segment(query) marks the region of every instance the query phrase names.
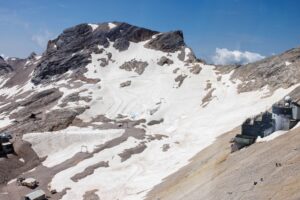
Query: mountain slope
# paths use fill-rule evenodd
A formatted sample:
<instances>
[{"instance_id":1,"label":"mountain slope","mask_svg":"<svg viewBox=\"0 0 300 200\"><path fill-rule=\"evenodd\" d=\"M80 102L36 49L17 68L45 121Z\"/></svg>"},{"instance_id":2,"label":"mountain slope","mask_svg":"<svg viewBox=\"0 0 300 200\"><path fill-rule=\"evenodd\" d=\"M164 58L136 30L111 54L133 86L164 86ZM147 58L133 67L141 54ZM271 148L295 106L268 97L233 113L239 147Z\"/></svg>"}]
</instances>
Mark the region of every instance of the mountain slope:
<instances>
[{"instance_id":1,"label":"mountain slope","mask_svg":"<svg viewBox=\"0 0 300 200\"><path fill-rule=\"evenodd\" d=\"M273 140L266 142L256 143L241 151L230 154L230 146L228 141L240 131L236 129L219 137L214 144L210 146L193 157L188 165L166 178L162 184L156 186L149 194L147 199L192 199L254 199L286 199L291 200L300 198L299 187L300 181L299 172L299 135L300 131L299 127Z\"/></svg>"},{"instance_id":2,"label":"mountain slope","mask_svg":"<svg viewBox=\"0 0 300 200\"><path fill-rule=\"evenodd\" d=\"M259 113L298 87L298 82L294 82L281 88L279 82L277 87L258 84L254 86L247 93L239 90L242 84L253 81L236 74L241 72L243 68L224 70L220 67L205 64L196 59L191 49L186 46L181 31L162 33L118 22L97 24L83 24L67 29L54 40L49 41L47 49L41 57L34 55L26 59L15 59L10 61L13 70L1 75L1 116L0 129L13 133L17 142L24 142L19 138L31 143L33 149L41 159L35 163L36 168L28 172L24 176L37 178L41 183L40 187L49 193L48 184L60 193L51 196L52 199L81 199L87 195L97 195L102 199L143 199L151 189L166 177L188 164L190 159L198 152L212 144L218 136L238 126L248 117ZM8 192L5 198L17 199L29 190L17 188L13 181L2 187L2 191ZM9 169L18 173L9 174L3 169L2 174L8 180L16 177L24 169L17 165ZM19 165L29 166L27 160Z\"/></svg>"}]
</instances>

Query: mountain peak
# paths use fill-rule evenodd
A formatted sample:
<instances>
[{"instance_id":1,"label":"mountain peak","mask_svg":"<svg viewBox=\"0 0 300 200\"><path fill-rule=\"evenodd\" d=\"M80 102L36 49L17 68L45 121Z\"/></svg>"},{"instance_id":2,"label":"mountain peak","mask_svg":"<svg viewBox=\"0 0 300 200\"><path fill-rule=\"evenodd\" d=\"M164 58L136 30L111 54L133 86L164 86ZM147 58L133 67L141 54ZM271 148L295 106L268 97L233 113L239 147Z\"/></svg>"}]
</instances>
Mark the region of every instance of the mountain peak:
<instances>
[{"instance_id":1,"label":"mountain peak","mask_svg":"<svg viewBox=\"0 0 300 200\"><path fill-rule=\"evenodd\" d=\"M125 51L129 48L130 43L138 43L145 42L143 47L163 52L175 52L184 49L185 45L182 31L175 31L163 33L122 22L109 22L107 23L102 23L92 24L84 23L66 29L55 39L48 42L47 48L35 70L33 80L32 78L33 83L38 84L42 80L47 79L52 76L64 73L70 69L81 68L91 62L91 54L94 52L100 52L99 48L107 48L111 45L120 52ZM194 54L190 57L194 58Z\"/></svg>"}]
</instances>

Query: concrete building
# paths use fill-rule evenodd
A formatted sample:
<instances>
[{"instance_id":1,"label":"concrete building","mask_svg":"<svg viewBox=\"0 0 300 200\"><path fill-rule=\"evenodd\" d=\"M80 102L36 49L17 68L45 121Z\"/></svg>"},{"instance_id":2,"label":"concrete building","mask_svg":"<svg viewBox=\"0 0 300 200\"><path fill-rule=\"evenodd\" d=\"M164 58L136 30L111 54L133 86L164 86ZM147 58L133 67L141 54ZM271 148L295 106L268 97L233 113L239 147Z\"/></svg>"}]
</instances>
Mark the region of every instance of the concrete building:
<instances>
[{"instance_id":1,"label":"concrete building","mask_svg":"<svg viewBox=\"0 0 300 200\"><path fill-rule=\"evenodd\" d=\"M272 108L273 117L275 121L275 131L280 130L288 130L292 128L297 124L300 119L300 106L296 102L292 102L291 98L289 96L285 97L285 98L283 103L278 103L273 105Z\"/></svg>"},{"instance_id":2,"label":"concrete building","mask_svg":"<svg viewBox=\"0 0 300 200\"><path fill-rule=\"evenodd\" d=\"M35 191L34 191L26 195L25 195L24 199L25 197L25 200L45 200L46 198L45 192L42 190L37 190Z\"/></svg>"},{"instance_id":3,"label":"concrete building","mask_svg":"<svg viewBox=\"0 0 300 200\"><path fill-rule=\"evenodd\" d=\"M0 136L0 157L6 157L8 153L9 154L15 153L14 152L14 151L12 143L9 141L12 139L11 135L10 135L6 133L1 133Z\"/></svg>"},{"instance_id":4,"label":"concrete building","mask_svg":"<svg viewBox=\"0 0 300 200\"><path fill-rule=\"evenodd\" d=\"M300 120L300 105L292 100L289 96L286 96L283 102L277 103L272 106L272 113L266 112L252 118L247 119L241 126L241 134L236 135L233 141L232 148L232 152L233 152L244 147L252 144L256 141L257 137L265 137L271 134L276 131L281 130L289 130L295 126Z\"/></svg>"}]
</instances>

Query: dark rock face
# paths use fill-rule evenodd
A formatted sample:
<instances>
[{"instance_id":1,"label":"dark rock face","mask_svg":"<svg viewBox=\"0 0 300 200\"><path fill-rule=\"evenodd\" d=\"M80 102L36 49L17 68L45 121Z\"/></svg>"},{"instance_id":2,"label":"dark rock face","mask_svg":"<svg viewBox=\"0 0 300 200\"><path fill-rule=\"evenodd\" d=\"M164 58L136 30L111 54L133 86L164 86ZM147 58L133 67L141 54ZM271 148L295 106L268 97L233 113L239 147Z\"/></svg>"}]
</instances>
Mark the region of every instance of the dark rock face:
<instances>
[{"instance_id":1,"label":"dark rock face","mask_svg":"<svg viewBox=\"0 0 300 200\"><path fill-rule=\"evenodd\" d=\"M57 101L57 100L61 98L62 94L58 89L52 88L54 89L48 89L32 95L22 101L14 102L11 103L0 110L1 113L5 112L10 113L18 108L22 108L21 109L13 113L9 116L11 119L15 119L15 123L9 127L5 127L6 131L14 133L26 133L32 131L47 130L51 130L55 126L56 128L63 127L62 123L63 124L68 124L69 119L78 111L65 111L60 114L59 111L53 111L48 113L44 113L44 111L53 106ZM60 115L55 117L54 115ZM58 123L58 126L54 125Z\"/></svg>"},{"instance_id":2,"label":"dark rock face","mask_svg":"<svg viewBox=\"0 0 300 200\"><path fill-rule=\"evenodd\" d=\"M32 81L34 84L38 84L44 81L44 82L48 80L53 76L62 74L66 72L70 69L74 69L83 67L90 63L90 54L87 52L83 52L73 56L69 54L62 52L61 54L57 53L53 54L50 54L49 57L45 56L41 62L37 67L34 72L34 77L33 75Z\"/></svg>"},{"instance_id":3,"label":"dark rock face","mask_svg":"<svg viewBox=\"0 0 300 200\"><path fill-rule=\"evenodd\" d=\"M13 71L13 69L0 55L0 76L3 75L4 75Z\"/></svg>"},{"instance_id":4,"label":"dark rock face","mask_svg":"<svg viewBox=\"0 0 300 200\"><path fill-rule=\"evenodd\" d=\"M122 88L123 87L127 87L131 85L131 81L130 80L120 83L120 87Z\"/></svg>"},{"instance_id":5,"label":"dark rock face","mask_svg":"<svg viewBox=\"0 0 300 200\"><path fill-rule=\"evenodd\" d=\"M114 47L120 51L126 50L129 46L130 42L139 42L150 39L153 35L158 33L158 32L130 25L130 24L115 22L116 26L115 28L109 29L108 23L99 24L95 31L89 24L81 24L67 29L55 39L48 42L47 49L40 62L36 67L32 81L35 85L47 81L53 76L62 74L70 70L80 68L85 66L92 61L90 61L91 56L90 55L92 52L101 53L101 50L97 50L99 45L105 48L109 47L109 41L115 42Z\"/></svg>"},{"instance_id":6,"label":"dark rock face","mask_svg":"<svg viewBox=\"0 0 300 200\"><path fill-rule=\"evenodd\" d=\"M126 23L116 23L114 24L119 24L118 26L110 30L107 35L110 41L115 41L120 38L126 39L128 41L135 42L139 42L144 41L149 39L154 35L158 33L157 31L154 31L147 29L134 26L131 25Z\"/></svg>"},{"instance_id":7,"label":"dark rock face","mask_svg":"<svg viewBox=\"0 0 300 200\"><path fill-rule=\"evenodd\" d=\"M164 64L170 65L174 63L172 60L164 56L162 57L161 57L157 64L161 66L166 65Z\"/></svg>"},{"instance_id":8,"label":"dark rock face","mask_svg":"<svg viewBox=\"0 0 300 200\"><path fill-rule=\"evenodd\" d=\"M18 121L23 121L27 119L28 118L33 118L34 114L34 118L38 118L38 114L42 112L46 107L55 102L62 96L62 94L58 89L52 88L54 89L45 90L39 93L31 95L31 96L27 98L23 101L18 102L11 105L10 105L9 109L13 110L19 107L24 107L18 111L12 114L11 117L17 120ZM2 108L7 111L6 107Z\"/></svg>"},{"instance_id":9,"label":"dark rock face","mask_svg":"<svg viewBox=\"0 0 300 200\"><path fill-rule=\"evenodd\" d=\"M153 49L158 50L165 52L173 52L177 51L181 49L181 47L185 46L183 35L182 31L173 31L175 32L170 32L164 33L157 35L157 37L151 40L146 44L145 43L145 47Z\"/></svg>"},{"instance_id":10,"label":"dark rock face","mask_svg":"<svg viewBox=\"0 0 300 200\"><path fill-rule=\"evenodd\" d=\"M85 108L79 108L77 109L64 109L54 110L50 112L45 114L39 113L30 115L30 116L22 121L17 121L14 125L7 127L4 131L10 132L16 134L23 134L31 132L41 132L56 131L61 130L66 128L72 123L76 116L84 112Z\"/></svg>"},{"instance_id":11,"label":"dark rock face","mask_svg":"<svg viewBox=\"0 0 300 200\"><path fill-rule=\"evenodd\" d=\"M129 41L124 38L120 38L116 40L113 46L114 47L120 51L124 51L127 50L130 44Z\"/></svg>"},{"instance_id":12,"label":"dark rock face","mask_svg":"<svg viewBox=\"0 0 300 200\"><path fill-rule=\"evenodd\" d=\"M121 64L120 69L125 69L127 71L133 71L140 75L144 72L145 69L148 65L148 63L146 62L134 60L130 60L132 61L125 62L122 66Z\"/></svg>"}]
</instances>

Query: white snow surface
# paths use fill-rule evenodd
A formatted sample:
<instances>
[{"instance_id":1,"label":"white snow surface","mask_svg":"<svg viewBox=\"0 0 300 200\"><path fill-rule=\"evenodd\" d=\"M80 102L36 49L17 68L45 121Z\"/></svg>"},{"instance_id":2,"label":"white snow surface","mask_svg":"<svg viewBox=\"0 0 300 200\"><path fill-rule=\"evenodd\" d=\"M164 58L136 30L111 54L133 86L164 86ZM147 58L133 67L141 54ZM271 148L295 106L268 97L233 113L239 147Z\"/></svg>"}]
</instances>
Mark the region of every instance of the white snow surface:
<instances>
[{"instance_id":1,"label":"white snow surface","mask_svg":"<svg viewBox=\"0 0 300 200\"><path fill-rule=\"evenodd\" d=\"M281 130L277 131L267 136L262 138L260 137L258 137L256 142L267 142L273 140L278 137L286 133L287 131L286 131Z\"/></svg>"},{"instance_id":2,"label":"white snow surface","mask_svg":"<svg viewBox=\"0 0 300 200\"><path fill-rule=\"evenodd\" d=\"M100 130L95 130L89 127L80 129L73 127L69 127L62 131L58 131L55 133L50 132L36 133L26 134L23 139L30 142L33 146L34 150L38 153L39 157L48 156L43 164L48 167L52 167L70 158L80 151L85 151L92 152L96 146L114 138L121 136L124 131L120 129Z\"/></svg>"},{"instance_id":3,"label":"white snow surface","mask_svg":"<svg viewBox=\"0 0 300 200\"><path fill-rule=\"evenodd\" d=\"M113 23L109 22L108 25L110 29L112 29L116 27L117 25Z\"/></svg>"},{"instance_id":4,"label":"white snow surface","mask_svg":"<svg viewBox=\"0 0 300 200\"><path fill-rule=\"evenodd\" d=\"M285 61L285 65L288 66L292 64L291 62L287 61Z\"/></svg>"},{"instance_id":5,"label":"white snow surface","mask_svg":"<svg viewBox=\"0 0 300 200\"><path fill-rule=\"evenodd\" d=\"M61 198L64 200L81 199L86 191L98 189L97 193L101 199L139 200L144 198L149 191L166 177L187 164L194 155L212 143L216 137L238 126L247 118L255 115L267 109L299 85L295 85L287 89L278 89L270 96L268 86L256 91L241 93L237 93L237 87L241 80L230 81L230 77L233 72L223 75L218 74L214 66L198 63L202 69L199 75L190 73L190 68L194 65L180 61L177 56L181 52L167 53L143 47L146 42L136 43L131 42L128 50L120 52L114 48L112 41L102 54L92 54L92 62L86 66L87 71L84 75L91 79L102 79L97 83L85 83L79 87L69 88L65 87L74 85L67 79L48 86L33 86L29 81L25 86L18 88L1 88L0 93L10 97L15 91L19 94L28 91L33 87L37 91L56 87L65 94L52 109L60 108L61 99L69 94L82 91L79 95L90 97L92 101L69 102L67 107L89 106L90 108L78 116L83 122L92 123L92 119L99 115L103 115L114 120L120 114L124 115L133 120L146 119L147 121L164 119L163 123L145 127L146 135L162 134L168 136L160 140L155 140L146 143L147 147L142 153L132 155L128 160L122 162L118 154L129 148L135 147L142 141L131 137L118 145L104 150L68 169L62 171L53 178L51 184L52 188L60 191L67 187L71 189ZM32 143L34 148L40 156L48 156L43 164L49 167L55 166L81 151L81 146L87 146L88 151L92 151L94 147L119 136L123 133L124 129L97 130L90 127L70 127L64 130L48 133L37 133L25 134L24 139ZM70 178L90 166L101 161L109 161L109 167L96 169L93 174L74 183ZM140 75L133 71L128 71L118 68L124 63L133 59L149 63L144 72ZM205 103L201 100L208 94L209 90L205 90L208 80L212 85L213 91L211 100ZM160 66L156 64L163 55L174 61L171 65ZM107 53L112 53L112 58L104 68L100 66L100 58L107 58ZM180 75L187 75L180 88L174 78ZM121 88L120 83L131 80L131 86ZM164 153L162 149L163 144L170 144L170 149ZM217 80L219 76L223 76L221 80ZM98 27L91 25L93 30ZM180 69L174 74L176 68ZM185 53L190 53L188 48ZM4 114L2 118L8 117Z\"/></svg>"},{"instance_id":6,"label":"white snow surface","mask_svg":"<svg viewBox=\"0 0 300 200\"><path fill-rule=\"evenodd\" d=\"M93 31L97 29L99 25L95 24L88 24L92 29Z\"/></svg>"}]
</instances>

